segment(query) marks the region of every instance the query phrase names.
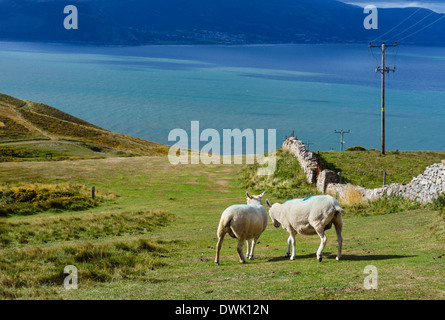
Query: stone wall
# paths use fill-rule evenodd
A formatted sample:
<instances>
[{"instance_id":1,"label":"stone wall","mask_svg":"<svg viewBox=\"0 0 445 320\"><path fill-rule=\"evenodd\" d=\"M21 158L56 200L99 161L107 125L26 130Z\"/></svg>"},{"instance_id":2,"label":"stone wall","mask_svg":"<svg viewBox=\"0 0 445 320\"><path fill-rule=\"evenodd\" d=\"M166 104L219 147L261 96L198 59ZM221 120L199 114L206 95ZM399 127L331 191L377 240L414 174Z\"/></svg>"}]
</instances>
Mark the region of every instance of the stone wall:
<instances>
[{"instance_id":1,"label":"stone wall","mask_svg":"<svg viewBox=\"0 0 445 320\"><path fill-rule=\"evenodd\" d=\"M389 196L401 196L422 203L429 203L435 200L441 194L445 193L445 160L427 167L424 173L414 178L410 183L406 184L393 183L376 189L367 189L362 187L349 184L340 184L338 175L334 172L330 170L324 170L318 174L317 161L312 152L308 151L303 142L294 137L290 137L283 142L282 149L287 150L296 156L310 184L316 184L318 192L330 194L336 197L341 201L352 202L359 200L373 200Z\"/></svg>"},{"instance_id":2,"label":"stone wall","mask_svg":"<svg viewBox=\"0 0 445 320\"><path fill-rule=\"evenodd\" d=\"M338 184L339 182L339 177L334 171L325 169L321 172L320 173L317 177L317 190L320 192L325 193L328 186L328 185L333 184Z\"/></svg>"},{"instance_id":3,"label":"stone wall","mask_svg":"<svg viewBox=\"0 0 445 320\"><path fill-rule=\"evenodd\" d=\"M357 194L361 196L363 200L373 200L389 196L401 196L424 204L432 202L441 194L445 194L445 160L440 163L433 164L432 166L427 167L424 173L418 176L413 178L411 182L407 184L394 183L375 189L367 189L362 187L349 184L340 184L336 183L328 184L325 188L325 193L327 193L337 197L338 199L346 202L352 198L357 198Z\"/></svg>"},{"instance_id":4,"label":"stone wall","mask_svg":"<svg viewBox=\"0 0 445 320\"><path fill-rule=\"evenodd\" d=\"M295 137L291 137L287 139L283 142L282 149L287 150L294 155L298 159L299 163L305 174L309 183L314 184L317 182L317 162L312 152L308 151L305 146L303 142L299 140Z\"/></svg>"}]
</instances>

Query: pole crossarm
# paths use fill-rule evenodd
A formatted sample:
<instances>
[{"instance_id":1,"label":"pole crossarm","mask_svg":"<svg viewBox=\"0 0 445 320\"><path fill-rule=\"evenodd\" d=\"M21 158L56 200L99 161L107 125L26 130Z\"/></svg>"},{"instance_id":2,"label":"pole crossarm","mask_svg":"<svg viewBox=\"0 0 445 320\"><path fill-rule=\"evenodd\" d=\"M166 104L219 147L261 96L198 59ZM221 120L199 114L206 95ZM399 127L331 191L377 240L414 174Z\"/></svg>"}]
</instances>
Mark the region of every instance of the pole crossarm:
<instances>
[{"instance_id":1,"label":"pole crossarm","mask_svg":"<svg viewBox=\"0 0 445 320\"><path fill-rule=\"evenodd\" d=\"M383 44L386 47L397 47L398 45L398 43L396 42L392 45L387 45L384 41L382 44L382 45L376 45L372 45L371 41L369 44L369 47L382 48L382 46Z\"/></svg>"},{"instance_id":2,"label":"pole crossarm","mask_svg":"<svg viewBox=\"0 0 445 320\"><path fill-rule=\"evenodd\" d=\"M390 69L389 67L385 67L384 69L381 67L376 67L376 73L379 72L384 73L382 72L387 72L387 73L391 72L395 72L396 68L397 67L394 67Z\"/></svg>"},{"instance_id":3,"label":"pole crossarm","mask_svg":"<svg viewBox=\"0 0 445 320\"><path fill-rule=\"evenodd\" d=\"M343 152L344 138L344 134L346 134L350 133L350 130L346 131L343 130L343 129L340 131L334 130L334 134L335 133L341 134L341 138L340 142L341 148L341 152Z\"/></svg>"}]
</instances>

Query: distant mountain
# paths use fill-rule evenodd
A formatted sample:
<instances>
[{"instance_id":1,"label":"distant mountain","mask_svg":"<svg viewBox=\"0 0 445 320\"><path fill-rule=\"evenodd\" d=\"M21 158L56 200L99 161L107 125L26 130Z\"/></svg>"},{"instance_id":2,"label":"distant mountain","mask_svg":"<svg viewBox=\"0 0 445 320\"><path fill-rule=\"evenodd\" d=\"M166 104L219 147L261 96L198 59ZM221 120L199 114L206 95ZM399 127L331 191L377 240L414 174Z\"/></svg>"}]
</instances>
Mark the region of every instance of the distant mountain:
<instances>
[{"instance_id":1,"label":"distant mountain","mask_svg":"<svg viewBox=\"0 0 445 320\"><path fill-rule=\"evenodd\" d=\"M366 30L363 26L363 21L366 16L363 12L363 8L333 0L150 0L0 0L0 39L33 41L74 42L116 45L156 44L175 43L226 43L231 44L254 43L324 43L329 42L352 43L365 43L385 33L402 22L404 23L387 35L395 35L406 30L400 37L407 44L430 45L445 45L445 19L437 20L444 16L426 9L411 8L395 9L379 9L379 30ZM63 23L64 18L63 9L67 4L76 5L79 13L79 30L65 30Z\"/></svg>"},{"instance_id":2,"label":"distant mountain","mask_svg":"<svg viewBox=\"0 0 445 320\"><path fill-rule=\"evenodd\" d=\"M138 44L139 42L128 28L111 18L101 13L98 9L91 7L88 1L62 1L10 0L0 0L0 38L8 40L40 41L51 42L76 42L102 44ZM69 4L77 5L79 15L79 30L66 30L63 25L63 21L66 16L63 12L64 7Z\"/></svg>"}]
</instances>

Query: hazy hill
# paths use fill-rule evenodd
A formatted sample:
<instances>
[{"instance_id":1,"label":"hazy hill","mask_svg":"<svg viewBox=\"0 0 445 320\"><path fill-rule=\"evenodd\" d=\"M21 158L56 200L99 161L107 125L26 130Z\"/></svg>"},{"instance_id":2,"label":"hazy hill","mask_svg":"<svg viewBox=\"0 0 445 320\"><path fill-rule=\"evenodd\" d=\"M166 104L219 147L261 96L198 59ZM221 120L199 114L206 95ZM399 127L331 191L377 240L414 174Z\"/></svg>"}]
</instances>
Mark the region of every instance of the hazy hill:
<instances>
[{"instance_id":1,"label":"hazy hill","mask_svg":"<svg viewBox=\"0 0 445 320\"><path fill-rule=\"evenodd\" d=\"M379 30L365 30L363 26L364 15L362 8L333 0L226 0L222 1L202 0L81 0L2 0L0 4L0 39L39 41L74 42L105 44L190 43L282 43L353 42L366 43L396 26L407 18L402 27L393 31L394 35L411 26L416 25L400 38L416 33L402 42L408 44L445 45L445 18L432 24L443 15L423 9L416 12L417 8L393 9L379 9ZM63 7L68 4L77 5L79 13L79 30L65 30L63 26ZM414 33L428 26L422 32Z\"/></svg>"},{"instance_id":2,"label":"hazy hill","mask_svg":"<svg viewBox=\"0 0 445 320\"><path fill-rule=\"evenodd\" d=\"M168 150L168 146L108 131L57 109L43 104L14 98L0 93L0 149L4 148L22 149L27 153L35 154L36 151L49 152L69 157L73 156L90 158L94 156L103 156L108 154L117 155L143 155L166 154ZM12 152L8 149L7 154Z\"/></svg>"}]
</instances>

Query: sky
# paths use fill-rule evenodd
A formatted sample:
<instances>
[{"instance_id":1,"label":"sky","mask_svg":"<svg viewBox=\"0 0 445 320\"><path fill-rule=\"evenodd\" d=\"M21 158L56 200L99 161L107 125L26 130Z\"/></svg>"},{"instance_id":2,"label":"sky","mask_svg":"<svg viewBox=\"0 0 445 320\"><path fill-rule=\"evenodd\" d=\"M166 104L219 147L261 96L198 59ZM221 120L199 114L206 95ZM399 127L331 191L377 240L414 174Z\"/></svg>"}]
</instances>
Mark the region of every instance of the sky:
<instances>
[{"instance_id":1,"label":"sky","mask_svg":"<svg viewBox=\"0 0 445 320\"><path fill-rule=\"evenodd\" d=\"M445 0L428 0L424 1L420 0L412 0L414 1L406 0L341 0L341 2L358 5L363 7L367 5L374 5L378 8L382 8L405 7L423 7L441 13L445 13Z\"/></svg>"}]
</instances>

